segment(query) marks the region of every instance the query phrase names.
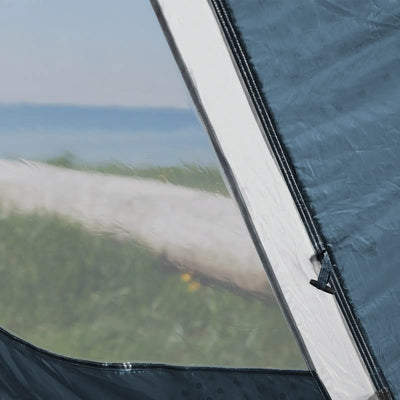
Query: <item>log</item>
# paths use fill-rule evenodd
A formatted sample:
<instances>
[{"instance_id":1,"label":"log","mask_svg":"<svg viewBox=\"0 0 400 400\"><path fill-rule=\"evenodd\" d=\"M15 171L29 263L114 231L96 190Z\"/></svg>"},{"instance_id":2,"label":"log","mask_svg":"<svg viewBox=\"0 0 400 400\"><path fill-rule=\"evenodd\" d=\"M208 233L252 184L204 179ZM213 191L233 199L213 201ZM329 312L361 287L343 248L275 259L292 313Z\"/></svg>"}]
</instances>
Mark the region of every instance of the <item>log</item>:
<instances>
[{"instance_id":1,"label":"log","mask_svg":"<svg viewBox=\"0 0 400 400\"><path fill-rule=\"evenodd\" d=\"M265 273L237 207L231 199L223 196L148 179L127 177L67 169L30 161L0 160L0 199L3 210L12 210L21 213L48 213L58 215L79 223L93 232L106 232L114 234L123 239L132 239L163 255L173 264L211 279L234 285L243 290L269 296L271 292Z\"/></svg>"}]
</instances>

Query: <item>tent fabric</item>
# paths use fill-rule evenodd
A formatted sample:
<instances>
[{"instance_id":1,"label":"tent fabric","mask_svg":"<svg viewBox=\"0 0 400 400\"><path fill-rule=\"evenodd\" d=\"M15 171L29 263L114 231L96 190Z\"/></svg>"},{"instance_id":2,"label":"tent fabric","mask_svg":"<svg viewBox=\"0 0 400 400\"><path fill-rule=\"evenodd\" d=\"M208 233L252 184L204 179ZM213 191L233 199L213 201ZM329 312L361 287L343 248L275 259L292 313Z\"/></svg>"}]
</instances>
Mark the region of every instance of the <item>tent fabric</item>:
<instances>
[{"instance_id":1,"label":"tent fabric","mask_svg":"<svg viewBox=\"0 0 400 400\"><path fill-rule=\"evenodd\" d=\"M335 269L355 315L358 326L377 364L374 374L383 374L381 381L388 384L393 396L400 400L400 279L397 250L400 243L400 100L400 53L400 5L396 2L374 1L301 1L292 2L251 0L244 2L237 0L227 0L242 42L254 70L267 103L319 228L335 261Z\"/></svg>"},{"instance_id":2,"label":"tent fabric","mask_svg":"<svg viewBox=\"0 0 400 400\"><path fill-rule=\"evenodd\" d=\"M130 399L141 400L218 399L241 400L245 399L258 400L278 399L293 400L318 400L329 399L323 392L320 382L307 371L287 371L260 369L242 369L195 367L185 367L151 364L110 364L76 360L59 356L37 348L0 329L0 398L4 400L13 399L70 400L95 399L122 400Z\"/></svg>"},{"instance_id":3,"label":"tent fabric","mask_svg":"<svg viewBox=\"0 0 400 400\"><path fill-rule=\"evenodd\" d=\"M372 398L376 389L359 354L335 298L310 285L310 278L316 277L318 266L313 264L315 251L303 219L291 195L291 189L282 172L274 147L280 147L266 140L266 135L271 136L268 113L262 114L264 107L253 79L246 69L248 63L237 43L230 22L221 6L223 0L210 0L206 2L182 2L178 0L152 0L156 12L183 76L206 127L246 224L284 312L302 350L308 366L317 374L334 400L362 400Z\"/></svg>"}]
</instances>

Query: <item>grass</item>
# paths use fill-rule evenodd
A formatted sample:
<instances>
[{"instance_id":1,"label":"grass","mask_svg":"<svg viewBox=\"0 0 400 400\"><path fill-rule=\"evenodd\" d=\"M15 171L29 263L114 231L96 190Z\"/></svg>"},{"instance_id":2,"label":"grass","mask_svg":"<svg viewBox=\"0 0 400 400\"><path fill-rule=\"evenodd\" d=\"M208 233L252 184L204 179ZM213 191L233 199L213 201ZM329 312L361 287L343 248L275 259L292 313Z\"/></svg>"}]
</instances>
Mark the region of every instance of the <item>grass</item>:
<instances>
[{"instance_id":1,"label":"grass","mask_svg":"<svg viewBox=\"0 0 400 400\"><path fill-rule=\"evenodd\" d=\"M219 170L216 166L191 164L184 164L177 166L154 166L136 167L117 162L111 163L104 163L92 165L82 162L69 152L65 152L64 154L50 159L45 160L46 163L61 167L89 171L95 171L107 174L111 174L147 178L154 179L179 185L217 193L228 196L228 192L222 178Z\"/></svg>"},{"instance_id":2,"label":"grass","mask_svg":"<svg viewBox=\"0 0 400 400\"><path fill-rule=\"evenodd\" d=\"M102 361L162 362L176 364L184 364L288 368L305 368L304 362L284 320L278 305L272 300L256 298L213 283L203 281L190 273L183 273L172 267L165 260L137 243L117 240L110 235L90 233L82 226L56 216L32 214L28 215L0 214L0 311L2 326L36 345L58 353L74 357ZM187 164L173 167L133 167L118 163L87 165L69 153L45 161L60 167L111 174L149 178L222 194L229 195L217 167Z\"/></svg>"},{"instance_id":3,"label":"grass","mask_svg":"<svg viewBox=\"0 0 400 400\"><path fill-rule=\"evenodd\" d=\"M168 267L163 259L136 243L119 241L109 235L92 234L79 225L55 216L3 214L0 220L0 307L2 326L37 345L55 352L74 357L105 361L141 361L183 364L269 367L280 368L304 368L304 363L277 305L273 302L242 295L217 285L206 285L190 274L182 274Z\"/></svg>"}]
</instances>

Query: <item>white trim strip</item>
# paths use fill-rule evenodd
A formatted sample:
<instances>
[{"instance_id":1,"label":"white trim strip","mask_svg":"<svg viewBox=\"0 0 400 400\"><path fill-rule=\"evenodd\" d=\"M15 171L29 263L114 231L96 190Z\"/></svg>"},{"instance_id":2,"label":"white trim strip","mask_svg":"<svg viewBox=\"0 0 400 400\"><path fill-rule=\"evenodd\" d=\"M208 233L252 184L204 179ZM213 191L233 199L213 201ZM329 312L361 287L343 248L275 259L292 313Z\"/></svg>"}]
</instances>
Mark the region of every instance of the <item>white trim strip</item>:
<instances>
[{"instance_id":1,"label":"white trim strip","mask_svg":"<svg viewBox=\"0 0 400 400\"><path fill-rule=\"evenodd\" d=\"M158 4L193 85L202 104L240 191L243 202L253 222L255 231L268 257L268 261L279 284L290 313L317 373L333 400L365 400L374 394L374 387L354 345L340 311L333 296L317 290L309 284L309 279L316 276L309 258L313 255L313 248L289 191L272 154L267 147L260 127L250 105L240 78L237 73L228 48L211 9L206 0L155 0Z\"/></svg>"}]
</instances>

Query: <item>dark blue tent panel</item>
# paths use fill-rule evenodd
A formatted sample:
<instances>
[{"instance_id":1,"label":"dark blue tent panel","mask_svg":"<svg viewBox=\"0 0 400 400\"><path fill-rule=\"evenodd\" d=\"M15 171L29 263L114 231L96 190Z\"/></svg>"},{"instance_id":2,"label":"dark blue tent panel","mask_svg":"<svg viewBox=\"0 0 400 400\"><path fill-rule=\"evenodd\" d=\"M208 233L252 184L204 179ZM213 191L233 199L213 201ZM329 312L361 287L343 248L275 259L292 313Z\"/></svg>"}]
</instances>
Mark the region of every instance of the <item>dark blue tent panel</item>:
<instances>
[{"instance_id":1,"label":"dark blue tent panel","mask_svg":"<svg viewBox=\"0 0 400 400\"><path fill-rule=\"evenodd\" d=\"M307 371L288 371L253 369L236 369L189 367L179 367L151 364L108 364L80 361L55 355L39 349L15 337L3 330L0 330L0 399L5 400L13 399L68 400L96 400L100 399L115 400L176 400L180 399L203 400L245 400L274 400L278 399L293 400L322 400L328 398L323 393L319 382Z\"/></svg>"},{"instance_id":2,"label":"dark blue tent panel","mask_svg":"<svg viewBox=\"0 0 400 400\"><path fill-rule=\"evenodd\" d=\"M289 156L326 245L336 265L335 269L355 317L356 330L360 327L362 334L359 343L365 338L367 344L364 355L374 379L383 386L388 384L396 399L400 399L400 281L398 249L400 244L400 8L399 2L321 1L250 1L228 0L228 4L244 47Z\"/></svg>"}]
</instances>

